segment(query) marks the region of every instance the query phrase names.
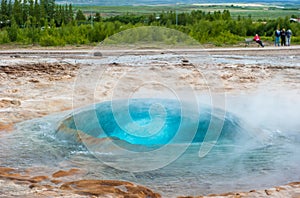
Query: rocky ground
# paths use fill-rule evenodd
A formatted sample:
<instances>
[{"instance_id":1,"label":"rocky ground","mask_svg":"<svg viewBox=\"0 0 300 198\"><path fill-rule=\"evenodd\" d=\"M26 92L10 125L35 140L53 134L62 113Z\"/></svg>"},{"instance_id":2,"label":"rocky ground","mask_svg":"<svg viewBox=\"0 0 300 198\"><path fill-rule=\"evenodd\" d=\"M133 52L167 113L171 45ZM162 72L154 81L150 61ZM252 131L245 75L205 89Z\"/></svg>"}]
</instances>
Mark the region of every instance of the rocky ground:
<instances>
[{"instance_id":1,"label":"rocky ground","mask_svg":"<svg viewBox=\"0 0 300 198\"><path fill-rule=\"evenodd\" d=\"M126 93L128 87L144 82L145 78L150 76L153 81L161 82L162 78L170 78L169 84L175 84L179 87L183 82L191 86L198 92L206 92L208 84L213 92L224 92L232 94L238 94L242 92L253 92L263 87L265 91L272 91L280 89L293 90L299 94L300 86L300 67L292 64L272 64L272 60L265 64L255 63L217 62L213 65L205 63L199 66L195 65L192 60L182 58L172 63L161 61L152 62L142 69L132 69L134 65L128 63L124 64L120 61L107 62L102 80L101 86L93 87L94 95L89 97L77 98L74 104L74 82L79 80L78 74L83 75L82 70L88 70L90 75L95 69L90 62L84 62L81 56L78 61L74 61L74 54L64 55L57 54L48 59L48 54L36 55L13 52L2 52L1 56L2 60L0 68L0 136L6 133L13 133L14 125L19 122L67 110L93 102L107 100L114 94L114 89ZM159 194L139 185L123 181L83 180L72 180L72 175L81 173L80 169L63 170L53 173L47 173L33 177L32 170L19 170L12 167L0 167L0 197L137 197L160 197ZM209 197L300 197L300 182L294 182L289 184L268 189L258 190L253 190L249 192L232 192L219 195L209 195ZM277 61L288 56L297 62L297 57L300 53L300 48L292 48L283 50L271 49L259 50L255 49L241 50L237 49L215 50L209 51L210 55L243 56L256 56L259 52L259 58L267 60L270 55L278 57ZM89 85L95 82L86 81L81 87L76 87L76 91L84 93L89 91ZM163 93L165 89L153 84L150 89L157 94ZM105 52L99 56L92 59L103 59ZM197 51L187 52L197 54ZM213 82L209 79L219 79ZM118 75L126 73L126 76ZM148 54L144 50L142 53ZM126 86L122 83L126 81ZM157 76L158 71L161 75Z\"/></svg>"}]
</instances>

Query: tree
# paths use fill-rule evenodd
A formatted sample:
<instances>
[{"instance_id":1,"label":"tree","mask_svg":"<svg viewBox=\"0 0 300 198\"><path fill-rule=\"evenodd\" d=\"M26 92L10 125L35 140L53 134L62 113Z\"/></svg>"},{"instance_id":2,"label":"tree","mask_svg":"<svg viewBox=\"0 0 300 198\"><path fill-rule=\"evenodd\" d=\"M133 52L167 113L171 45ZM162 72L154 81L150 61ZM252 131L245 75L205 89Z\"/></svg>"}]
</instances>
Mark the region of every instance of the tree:
<instances>
[{"instance_id":1,"label":"tree","mask_svg":"<svg viewBox=\"0 0 300 198\"><path fill-rule=\"evenodd\" d=\"M74 18L78 21L85 21L86 19L86 18L82 11L79 9L76 14L76 18Z\"/></svg>"},{"instance_id":2,"label":"tree","mask_svg":"<svg viewBox=\"0 0 300 198\"><path fill-rule=\"evenodd\" d=\"M25 23L27 22L27 19L29 15L29 7L28 2L27 0L23 0L22 4L21 2L22 16L22 22Z\"/></svg>"},{"instance_id":3,"label":"tree","mask_svg":"<svg viewBox=\"0 0 300 198\"><path fill-rule=\"evenodd\" d=\"M65 18L66 21L64 22L68 23L72 21L73 21L74 17L73 8L72 9L72 4L69 4L69 6L66 5L66 13L65 11L66 15L65 14L66 20Z\"/></svg>"},{"instance_id":4,"label":"tree","mask_svg":"<svg viewBox=\"0 0 300 198\"><path fill-rule=\"evenodd\" d=\"M39 13L40 17L38 18L43 19L44 19L48 20L47 13L46 14L45 0L40 0L39 9Z\"/></svg>"},{"instance_id":5,"label":"tree","mask_svg":"<svg viewBox=\"0 0 300 198\"><path fill-rule=\"evenodd\" d=\"M9 27L7 31L8 31L8 36L11 42L15 42L17 40L18 32L18 26L14 18L12 18L11 23L11 27Z\"/></svg>"},{"instance_id":6,"label":"tree","mask_svg":"<svg viewBox=\"0 0 300 198\"><path fill-rule=\"evenodd\" d=\"M19 0L15 0L13 5L13 9L12 11L14 20L15 20L18 25L22 25L23 24L22 9L21 1Z\"/></svg>"},{"instance_id":7,"label":"tree","mask_svg":"<svg viewBox=\"0 0 300 198\"><path fill-rule=\"evenodd\" d=\"M34 17L34 0L30 0L28 1L29 3L29 14L28 12L29 16Z\"/></svg>"},{"instance_id":8,"label":"tree","mask_svg":"<svg viewBox=\"0 0 300 198\"><path fill-rule=\"evenodd\" d=\"M38 20L39 20L41 16L40 13L40 6L38 2L38 0L35 0L34 5L34 12L33 10L34 15L33 16ZM40 24L39 21L36 23Z\"/></svg>"},{"instance_id":9,"label":"tree","mask_svg":"<svg viewBox=\"0 0 300 198\"><path fill-rule=\"evenodd\" d=\"M62 5L56 5L54 19L56 26L61 26L61 25L63 22L64 14L64 10Z\"/></svg>"},{"instance_id":10,"label":"tree","mask_svg":"<svg viewBox=\"0 0 300 198\"><path fill-rule=\"evenodd\" d=\"M223 21L224 20L230 20L231 19L231 15L229 10L224 10L222 14Z\"/></svg>"},{"instance_id":11,"label":"tree","mask_svg":"<svg viewBox=\"0 0 300 198\"><path fill-rule=\"evenodd\" d=\"M100 22L101 21L101 17L99 12L98 11L95 15L94 20L96 22Z\"/></svg>"},{"instance_id":12,"label":"tree","mask_svg":"<svg viewBox=\"0 0 300 198\"><path fill-rule=\"evenodd\" d=\"M8 9L7 0L2 0L1 3L0 18L0 20L4 21L8 19Z\"/></svg>"},{"instance_id":13,"label":"tree","mask_svg":"<svg viewBox=\"0 0 300 198\"><path fill-rule=\"evenodd\" d=\"M12 1L13 0L9 0L8 7L7 6L8 12L8 19L11 19L12 15L13 6Z\"/></svg>"},{"instance_id":14,"label":"tree","mask_svg":"<svg viewBox=\"0 0 300 198\"><path fill-rule=\"evenodd\" d=\"M52 18L53 19L55 11L55 0L41 0L40 3L41 6L45 13L45 17L49 22Z\"/></svg>"}]
</instances>

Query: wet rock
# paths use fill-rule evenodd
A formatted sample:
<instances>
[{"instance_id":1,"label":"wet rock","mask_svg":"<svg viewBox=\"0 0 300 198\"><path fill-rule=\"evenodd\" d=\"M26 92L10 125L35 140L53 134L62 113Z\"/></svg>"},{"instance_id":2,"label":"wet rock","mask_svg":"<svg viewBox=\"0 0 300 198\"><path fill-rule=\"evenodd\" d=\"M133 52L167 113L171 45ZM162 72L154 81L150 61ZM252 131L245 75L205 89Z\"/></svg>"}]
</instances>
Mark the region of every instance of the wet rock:
<instances>
[{"instance_id":1,"label":"wet rock","mask_svg":"<svg viewBox=\"0 0 300 198\"><path fill-rule=\"evenodd\" d=\"M38 183L43 181L47 179L49 178L46 176L39 176L31 177L28 175L21 175L18 170L12 168L4 167L0 167L0 178L5 179L11 180L15 182L16 183L34 183Z\"/></svg>"},{"instance_id":2,"label":"wet rock","mask_svg":"<svg viewBox=\"0 0 300 198\"><path fill-rule=\"evenodd\" d=\"M54 189L54 187L50 185L49 185L46 184L42 186L48 190L50 190Z\"/></svg>"},{"instance_id":3,"label":"wet rock","mask_svg":"<svg viewBox=\"0 0 300 198\"><path fill-rule=\"evenodd\" d=\"M16 89L11 89L13 90L9 90L8 93L16 93L20 90Z\"/></svg>"},{"instance_id":4,"label":"wet rock","mask_svg":"<svg viewBox=\"0 0 300 198\"><path fill-rule=\"evenodd\" d=\"M35 63L33 64L16 65L2 66L0 68L0 73L4 73L10 76L14 75L15 76L19 77L26 76L24 77L29 76L34 77L32 76L37 76L54 75L52 74L61 75L65 75L72 74L80 67L77 65L68 64L56 63Z\"/></svg>"},{"instance_id":5,"label":"wet rock","mask_svg":"<svg viewBox=\"0 0 300 198\"><path fill-rule=\"evenodd\" d=\"M108 65L113 66L118 66L120 64L116 62L112 62L114 63L111 63Z\"/></svg>"},{"instance_id":6,"label":"wet rock","mask_svg":"<svg viewBox=\"0 0 300 198\"><path fill-rule=\"evenodd\" d=\"M151 190L147 188L142 186L136 185L132 183L124 181L106 180L80 180L78 181L74 181L65 183L61 185L60 189L65 190L72 191L77 194L84 195L106 196L119 197L119 196L124 197L150 198L160 198L161 196L160 194L156 193Z\"/></svg>"},{"instance_id":7,"label":"wet rock","mask_svg":"<svg viewBox=\"0 0 300 198\"><path fill-rule=\"evenodd\" d=\"M282 187L278 186L280 187L275 187L276 191L279 192L283 190L285 190L287 189Z\"/></svg>"},{"instance_id":8,"label":"wet rock","mask_svg":"<svg viewBox=\"0 0 300 198\"><path fill-rule=\"evenodd\" d=\"M300 186L300 182L292 182L288 184L288 185L292 187L296 187Z\"/></svg>"},{"instance_id":9,"label":"wet rock","mask_svg":"<svg viewBox=\"0 0 300 198\"><path fill-rule=\"evenodd\" d=\"M22 103L21 102L17 100L11 100L11 104L18 106Z\"/></svg>"},{"instance_id":10,"label":"wet rock","mask_svg":"<svg viewBox=\"0 0 300 198\"><path fill-rule=\"evenodd\" d=\"M15 181L24 181L33 183L37 183L36 181L32 179L27 176L23 176L19 174L0 174L0 178L7 179Z\"/></svg>"},{"instance_id":11,"label":"wet rock","mask_svg":"<svg viewBox=\"0 0 300 198\"><path fill-rule=\"evenodd\" d=\"M33 184L29 185L30 190L31 189L34 188L42 188L42 186L38 184Z\"/></svg>"},{"instance_id":12,"label":"wet rock","mask_svg":"<svg viewBox=\"0 0 300 198\"><path fill-rule=\"evenodd\" d=\"M219 195L221 196L229 196L236 195L238 193L228 192L227 193L223 193Z\"/></svg>"},{"instance_id":13,"label":"wet rock","mask_svg":"<svg viewBox=\"0 0 300 198\"><path fill-rule=\"evenodd\" d=\"M223 73L225 74L221 74L221 78L225 80L229 79L233 77L233 74L231 73Z\"/></svg>"},{"instance_id":14,"label":"wet rock","mask_svg":"<svg viewBox=\"0 0 300 198\"><path fill-rule=\"evenodd\" d=\"M40 81L37 79L30 79L29 82L35 83L39 83Z\"/></svg>"},{"instance_id":15,"label":"wet rock","mask_svg":"<svg viewBox=\"0 0 300 198\"><path fill-rule=\"evenodd\" d=\"M265 190L266 195L269 195L267 196L272 195L272 191L270 190Z\"/></svg>"},{"instance_id":16,"label":"wet rock","mask_svg":"<svg viewBox=\"0 0 300 198\"><path fill-rule=\"evenodd\" d=\"M0 102L0 108L5 108L15 106L20 106L21 104L22 103L18 100L10 99L1 99Z\"/></svg>"},{"instance_id":17,"label":"wet rock","mask_svg":"<svg viewBox=\"0 0 300 198\"><path fill-rule=\"evenodd\" d=\"M52 183L57 184L62 183L62 181L61 180L57 180L53 179L55 180L51 180Z\"/></svg>"},{"instance_id":18,"label":"wet rock","mask_svg":"<svg viewBox=\"0 0 300 198\"><path fill-rule=\"evenodd\" d=\"M22 56L15 54L17 55L12 55L9 57L14 58L20 58Z\"/></svg>"},{"instance_id":19,"label":"wet rock","mask_svg":"<svg viewBox=\"0 0 300 198\"><path fill-rule=\"evenodd\" d=\"M96 53L95 51L93 55L96 56L100 57L103 56L101 52L97 51Z\"/></svg>"},{"instance_id":20,"label":"wet rock","mask_svg":"<svg viewBox=\"0 0 300 198\"><path fill-rule=\"evenodd\" d=\"M181 60L183 66L193 66L193 64L188 61L190 60L184 59Z\"/></svg>"},{"instance_id":21,"label":"wet rock","mask_svg":"<svg viewBox=\"0 0 300 198\"><path fill-rule=\"evenodd\" d=\"M7 167L0 167L0 174L6 174L12 172L16 171L15 170L15 169Z\"/></svg>"},{"instance_id":22,"label":"wet rock","mask_svg":"<svg viewBox=\"0 0 300 198\"><path fill-rule=\"evenodd\" d=\"M42 189L49 190L53 189L54 187L50 185L42 185L34 183L34 184L29 185L29 187L30 189L35 188L42 190Z\"/></svg>"},{"instance_id":23,"label":"wet rock","mask_svg":"<svg viewBox=\"0 0 300 198\"><path fill-rule=\"evenodd\" d=\"M1 123L0 121L0 131L4 131L8 132L12 131L14 127L12 126L15 126L11 123Z\"/></svg>"},{"instance_id":24,"label":"wet rock","mask_svg":"<svg viewBox=\"0 0 300 198\"><path fill-rule=\"evenodd\" d=\"M39 182L49 179L47 176L34 176L36 177L32 177L31 179L37 181L35 182Z\"/></svg>"},{"instance_id":25,"label":"wet rock","mask_svg":"<svg viewBox=\"0 0 300 198\"><path fill-rule=\"evenodd\" d=\"M55 178L70 176L78 173L81 171L78 169L70 169L69 171L65 171L61 170L56 172L51 176Z\"/></svg>"}]
</instances>

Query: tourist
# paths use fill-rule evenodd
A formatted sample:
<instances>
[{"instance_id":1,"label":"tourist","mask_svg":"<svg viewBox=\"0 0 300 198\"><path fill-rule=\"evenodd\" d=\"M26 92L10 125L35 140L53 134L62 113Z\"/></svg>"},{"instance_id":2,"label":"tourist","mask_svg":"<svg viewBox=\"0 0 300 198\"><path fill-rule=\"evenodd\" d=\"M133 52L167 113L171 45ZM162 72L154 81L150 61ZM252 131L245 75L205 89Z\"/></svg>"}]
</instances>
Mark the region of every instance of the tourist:
<instances>
[{"instance_id":1,"label":"tourist","mask_svg":"<svg viewBox=\"0 0 300 198\"><path fill-rule=\"evenodd\" d=\"M257 43L262 47L264 47L264 45L260 39L259 35L257 34L256 34L253 39L255 42L256 40L256 44Z\"/></svg>"},{"instance_id":2,"label":"tourist","mask_svg":"<svg viewBox=\"0 0 300 198\"><path fill-rule=\"evenodd\" d=\"M286 33L287 45L290 46L291 36L292 36L292 32L289 28Z\"/></svg>"},{"instance_id":3,"label":"tourist","mask_svg":"<svg viewBox=\"0 0 300 198\"><path fill-rule=\"evenodd\" d=\"M280 32L279 27L275 32L275 46L280 46Z\"/></svg>"},{"instance_id":4,"label":"tourist","mask_svg":"<svg viewBox=\"0 0 300 198\"><path fill-rule=\"evenodd\" d=\"M283 28L280 33L281 39L281 46L286 46L286 33L284 28Z\"/></svg>"}]
</instances>

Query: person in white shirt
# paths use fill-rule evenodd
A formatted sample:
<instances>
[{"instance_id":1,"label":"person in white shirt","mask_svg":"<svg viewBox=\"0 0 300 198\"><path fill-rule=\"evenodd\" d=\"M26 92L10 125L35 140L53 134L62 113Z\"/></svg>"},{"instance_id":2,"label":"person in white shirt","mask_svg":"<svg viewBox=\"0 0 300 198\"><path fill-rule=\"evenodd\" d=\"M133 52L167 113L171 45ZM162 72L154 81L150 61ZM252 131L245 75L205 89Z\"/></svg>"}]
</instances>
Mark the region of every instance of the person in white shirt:
<instances>
[{"instance_id":1,"label":"person in white shirt","mask_svg":"<svg viewBox=\"0 0 300 198\"><path fill-rule=\"evenodd\" d=\"M286 38L287 46L291 46L290 45L291 40L292 32L289 28L286 33Z\"/></svg>"}]
</instances>

